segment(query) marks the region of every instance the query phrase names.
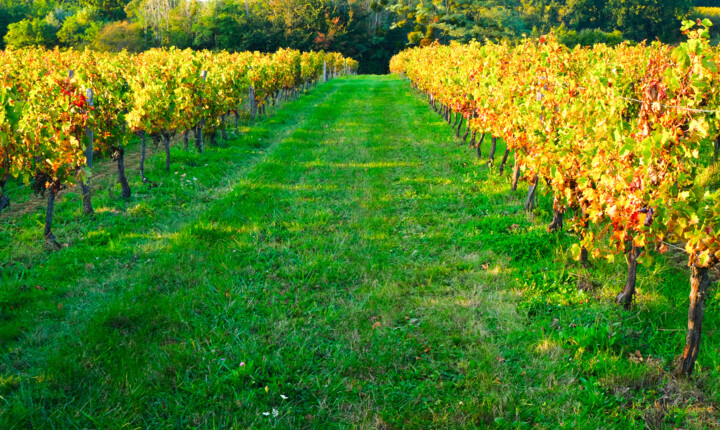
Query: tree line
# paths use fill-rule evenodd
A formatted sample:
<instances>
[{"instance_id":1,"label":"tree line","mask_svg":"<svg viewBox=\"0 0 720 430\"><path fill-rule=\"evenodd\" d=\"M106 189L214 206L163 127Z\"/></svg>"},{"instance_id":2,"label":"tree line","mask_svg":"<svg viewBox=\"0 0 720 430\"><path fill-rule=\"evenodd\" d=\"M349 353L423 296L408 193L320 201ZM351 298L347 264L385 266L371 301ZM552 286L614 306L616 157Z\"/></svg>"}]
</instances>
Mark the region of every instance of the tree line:
<instances>
[{"instance_id":1,"label":"tree line","mask_svg":"<svg viewBox=\"0 0 720 430\"><path fill-rule=\"evenodd\" d=\"M156 47L170 47L219 50L273 52L280 48L336 51L360 60L360 73L385 73L391 56L409 46L456 40L463 42L488 39L494 41L519 39L524 35L543 34L555 30L562 42L571 46L598 43L614 44L627 39L636 41L657 39L670 43L676 42L681 19L714 12L711 8L720 6L720 0L378 0L20 0L0 0L0 30L3 46L16 48L30 46L89 48L101 51L121 51L137 52Z\"/></svg>"}]
</instances>

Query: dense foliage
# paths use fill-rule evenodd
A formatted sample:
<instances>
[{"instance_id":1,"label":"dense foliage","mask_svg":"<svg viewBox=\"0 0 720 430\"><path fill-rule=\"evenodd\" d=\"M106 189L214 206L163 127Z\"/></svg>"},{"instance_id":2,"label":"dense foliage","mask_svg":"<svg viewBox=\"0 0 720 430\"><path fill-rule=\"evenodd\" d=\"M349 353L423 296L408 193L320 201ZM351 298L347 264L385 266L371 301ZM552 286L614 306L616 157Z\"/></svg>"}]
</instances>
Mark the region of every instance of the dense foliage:
<instances>
[{"instance_id":1,"label":"dense foliage","mask_svg":"<svg viewBox=\"0 0 720 430\"><path fill-rule=\"evenodd\" d=\"M694 10L691 0L447 0L430 2L407 0L320 1L316 0L214 0L208 1L186 0L161 1L157 0L89 0L26 2L3 0L0 4L0 42L13 47L40 45L47 47L89 47L102 51L118 51L122 49L136 52L155 47L169 47L218 50L273 52L280 48L335 51L359 60L362 73L385 73L390 57L410 44L426 45L436 40L446 43L452 40L467 42L473 39L520 40L524 34L544 34L554 29L561 35L560 41L569 45L581 44L587 46L597 42L614 43L624 39L676 41L681 18L689 15L707 17L711 2L696 3L706 8Z\"/></svg>"},{"instance_id":2,"label":"dense foliage","mask_svg":"<svg viewBox=\"0 0 720 430\"><path fill-rule=\"evenodd\" d=\"M291 48L305 51L316 50L336 51L363 61L365 71L381 72L387 69L387 64L392 54L401 50L407 40L405 31L390 28L391 22L388 12L373 11L369 4L336 0L329 2L310 1L266 2L173 0L169 2L154 0L108 0L48 1L27 3L4 0L0 5L0 45L16 48L38 45L46 47L88 47L100 51L119 51L126 48L131 53L157 47L176 47L182 49L274 52L281 48Z\"/></svg>"},{"instance_id":3,"label":"dense foliage","mask_svg":"<svg viewBox=\"0 0 720 430\"><path fill-rule=\"evenodd\" d=\"M243 100L254 114L263 114L266 104L280 95L297 94L298 90L328 76L352 72L357 69L357 62L334 53L280 50L273 54L243 52L239 53L153 49L137 55L53 50L34 49L4 51L0 57L4 84L0 96L0 196L5 207L8 198L3 189L9 177L32 184L36 191L49 194L44 237L53 246L58 246L51 229L55 196L63 185L78 182L83 192L85 214L93 213L88 182L91 175L93 152L100 151L116 159L123 197L130 197L130 191L124 171L123 152L131 133L142 137L141 178L151 184L144 174L146 136L165 146L166 168L170 167L170 138L176 134L184 134L187 151L189 131L194 131L197 149L203 151L205 133L212 143L217 132L226 129L230 114L235 116L235 128Z\"/></svg>"},{"instance_id":4,"label":"dense foliage","mask_svg":"<svg viewBox=\"0 0 720 430\"><path fill-rule=\"evenodd\" d=\"M592 257L612 260L617 255L625 255L628 262L627 284L616 300L628 306L634 295L638 260L651 265L653 252L665 252L669 246L681 245L688 254L691 271L691 293L687 345L677 367L680 374L691 374L698 351L704 301L710 283L707 272L720 262L720 190L703 185L698 178L713 151L712 139L718 135L718 52L709 47L707 21L700 30L692 30L692 21L683 25L689 40L674 48L665 44L605 46L569 49L550 36L527 40L515 47L505 44L436 45L408 50L393 58L391 69L408 77L449 120L455 113L458 133L465 120L468 133L481 133L503 138L515 155L515 184L522 171L531 184L525 208L533 209L536 189L542 187L554 196L554 219L548 230L560 230L565 212L575 211L571 223L580 243L572 249L577 259Z\"/></svg>"}]
</instances>

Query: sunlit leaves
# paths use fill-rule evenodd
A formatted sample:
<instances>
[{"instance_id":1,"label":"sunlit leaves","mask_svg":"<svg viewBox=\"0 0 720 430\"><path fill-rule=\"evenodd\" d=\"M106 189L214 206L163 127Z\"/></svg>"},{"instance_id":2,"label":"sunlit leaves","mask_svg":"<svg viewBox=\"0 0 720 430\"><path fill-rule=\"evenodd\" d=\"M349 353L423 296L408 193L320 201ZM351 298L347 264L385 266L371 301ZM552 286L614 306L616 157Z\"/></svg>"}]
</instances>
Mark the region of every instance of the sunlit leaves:
<instances>
[{"instance_id":1,"label":"sunlit leaves","mask_svg":"<svg viewBox=\"0 0 720 430\"><path fill-rule=\"evenodd\" d=\"M315 52L303 53L293 50L281 50L274 54L182 51L175 49L153 49L137 55L53 50L30 49L0 52L0 178L7 173L26 182L33 176L42 175L56 187L74 180L76 171L82 176L91 175L86 166L87 129L93 129L96 150L111 154L115 148L123 147L132 133L142 131L151 134L183 132L195 126L204 117L209 129L217 127L222 116L237 110L248 96L250 84L255 87L256 103L261 104L282 89L294 88L321 78L324 62L336 73L357 70L358 62L336 53ZM91 107L86 93L90 88L94 94L94 103ZM206 80L200 76L203 71L209 72Z\"/></svg>"},{"instance_id":2,"label":"sunlit leaves","mask_svg":"<svg viewBox=\"0 0 720 430\"><path fill-rule=\"evenodd\" d=\"M701 210L708 202L694 186L703 151L710 147L707 140L719 133L715 110L718 105L717 53L708 45L705 26L695 30L693 21L682 26L689 40L675 47L660 44L608 47L603 45L569 50L549 36L537 40L525 40L514 47L501 44L435 45L407 50L393 58L390 71L405 74L420 90L429 94L432 99L462 114L477 133L488 133L503 138L513 151L526 177L547 177L548 191L564 201L560 206L583 213L573 219L574 228L583 237L582 244L597 258L625 252L628 242L647 249L644 261L651 261L650 251L665 240L688 241L690 255L715 255L707 250L717 234L717 210ZM697 257L696 264L710 264L718 260ZM574 257L579 259L579 246L570 250Z\"/></svg>"}]
</instances>

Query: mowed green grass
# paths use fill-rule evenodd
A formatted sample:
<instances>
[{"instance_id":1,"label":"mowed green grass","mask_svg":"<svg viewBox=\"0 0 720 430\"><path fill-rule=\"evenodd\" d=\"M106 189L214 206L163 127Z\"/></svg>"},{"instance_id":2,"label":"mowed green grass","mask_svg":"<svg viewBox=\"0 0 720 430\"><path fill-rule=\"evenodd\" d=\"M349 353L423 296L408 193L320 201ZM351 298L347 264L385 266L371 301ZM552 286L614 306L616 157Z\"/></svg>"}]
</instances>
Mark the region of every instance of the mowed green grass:
<instances>
[{"instance_id":1,"label":"mowed green grass","mask_svg":"<svg viewBox=\"0 0 720 430\"><path fill-rule=\"evenodd\" d=\"M551 206L549 196L540 196L540 209L530 216L521 209L524 190L510 193L508 172L502 177L479 160L405 82L393 77L361 77L332 80L203 156L175 151L171 173L163 173L161 157L152 158L150 176L161 186L150 190L135 182L133 199L125 203L98 192L95 202L98 213L92 220L81 218L79 196L70 194L58 204L56 235L70 246L52 254L40 246L42 210L0 221L0 299L0 428L380 428L699 428L716 426L720 364L716 291L709 299L697 378L685 383L670 377L673 358L682 351L689 279L681 265L661 259L651 269L640 269L638 304L630 311L619 310L610 300L623 284L624 265L595 262L591 271L584 271L567 256L572 236L545 232Z\"/></svg>"}]
</instances>

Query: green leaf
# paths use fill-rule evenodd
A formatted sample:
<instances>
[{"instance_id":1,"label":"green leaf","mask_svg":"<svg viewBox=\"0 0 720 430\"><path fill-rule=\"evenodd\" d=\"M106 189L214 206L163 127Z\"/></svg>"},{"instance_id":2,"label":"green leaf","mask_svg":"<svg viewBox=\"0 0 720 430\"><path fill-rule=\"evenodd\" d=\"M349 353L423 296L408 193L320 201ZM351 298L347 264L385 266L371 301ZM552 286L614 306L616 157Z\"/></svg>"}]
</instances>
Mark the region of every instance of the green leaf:
<instances>
[{"instance_id":1,"label":"green leaf","mask_svg":"<svg viewBox=\"0 0 720 430\"><path fill-rule=\"evenodd\" d=\"M651 255L646 251L639 256L637 260L639 264L645 267L650 267L654 264L655 258Z\"/></svg>"},{"instance_id":2,"label":"green leaf","mask_svg":"<svg viewBox=\"0 0 720 430\"><path fill-rule=\"evenodd\" d=\"M579 261L581 256L581 247L577 244L573 244L570 249L570 251L571 255L574 260Z\"/></svg>"}]
</instances>

